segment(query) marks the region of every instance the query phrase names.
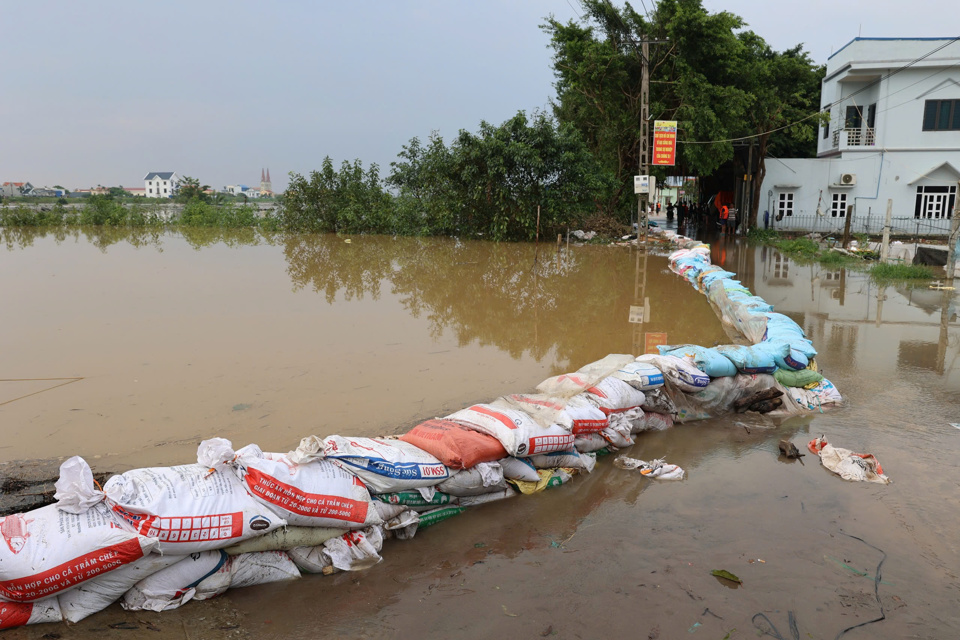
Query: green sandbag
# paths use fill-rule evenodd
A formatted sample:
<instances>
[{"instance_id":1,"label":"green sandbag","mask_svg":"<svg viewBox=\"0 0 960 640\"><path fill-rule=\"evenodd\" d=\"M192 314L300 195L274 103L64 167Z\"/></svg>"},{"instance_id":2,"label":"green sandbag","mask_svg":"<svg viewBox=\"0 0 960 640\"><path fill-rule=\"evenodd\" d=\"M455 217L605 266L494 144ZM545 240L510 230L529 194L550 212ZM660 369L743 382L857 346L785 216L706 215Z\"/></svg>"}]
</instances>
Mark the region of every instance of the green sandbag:
<instances>
[{"instance_id":1,"label":"green sandbag","mask_svg":"<svg viewBox=\"0 0 960 640\"><path fill-rule=\"evenodd\" d=\"M809 369L802 369L798 371L790 371L778 368L773 375L779 384L789 387L804 387L810 384L817 383L824 379L820 373Z\"/></svg>"}]
</instances>

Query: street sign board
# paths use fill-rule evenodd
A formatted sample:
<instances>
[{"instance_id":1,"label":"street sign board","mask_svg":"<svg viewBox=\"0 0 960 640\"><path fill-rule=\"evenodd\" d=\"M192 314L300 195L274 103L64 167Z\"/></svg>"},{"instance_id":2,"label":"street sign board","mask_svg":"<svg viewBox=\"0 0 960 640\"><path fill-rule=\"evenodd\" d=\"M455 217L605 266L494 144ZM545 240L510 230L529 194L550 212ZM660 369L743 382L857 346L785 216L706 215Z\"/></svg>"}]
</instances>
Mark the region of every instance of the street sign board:
<instances>
[{"instance_id":1,"label":"street sign board","mask_svg":"<svg viewBox=\"0 0 960 640\"><path fill-rule=\"evenodd\" d=\"M653 165L666 166L671 166L675 165L676 153L677 129L677 121L667 121L657 120L654 124L653 155Z\"/></svg>"}]
</instances>

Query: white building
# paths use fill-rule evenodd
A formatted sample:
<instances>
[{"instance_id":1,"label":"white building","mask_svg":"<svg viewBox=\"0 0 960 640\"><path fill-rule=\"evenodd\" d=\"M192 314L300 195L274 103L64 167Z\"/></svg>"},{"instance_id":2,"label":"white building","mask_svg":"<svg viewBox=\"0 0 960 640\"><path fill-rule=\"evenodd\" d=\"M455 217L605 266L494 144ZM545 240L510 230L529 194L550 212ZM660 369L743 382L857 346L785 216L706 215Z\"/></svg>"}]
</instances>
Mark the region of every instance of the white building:
<instances>
[{"instance_id":1,"label":"white building","mask_svg":"<svg viewBox=\"0 0 960 640\"><path fill-rule=\"evenodd\" d=\"M842 231L849 206L853 206L852 231L878 233L883 229L888 200L892 200L893 234L942 235L948 232L960 177L960 41L956 38L856 38L829 57L821 94L821 109L831 120L819 129L817 159L767 159L760 210L769 212L771 227L837 233Z\"/></svg>"},{"instance_id":2,"label":"white building","mask_svg":"<svg viewBox=\"0 0 960 640\"><path fill-rule=\"evenodd\" d=\"M146 198L171 198L177 193L180 177L174 172L149 172L144 179L144 186Z\"/></svg>"}]
</instances>

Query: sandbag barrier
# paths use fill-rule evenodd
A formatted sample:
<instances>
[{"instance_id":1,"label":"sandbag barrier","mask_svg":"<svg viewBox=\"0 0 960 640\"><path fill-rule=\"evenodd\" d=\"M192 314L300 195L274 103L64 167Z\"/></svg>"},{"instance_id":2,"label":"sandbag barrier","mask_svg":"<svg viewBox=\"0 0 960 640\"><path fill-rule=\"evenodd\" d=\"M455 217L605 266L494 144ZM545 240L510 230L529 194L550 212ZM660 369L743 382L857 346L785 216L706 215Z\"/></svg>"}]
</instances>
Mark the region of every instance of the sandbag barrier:
<instances>
[{"instance_id":1,"label":"sandbag barrier","mask_svg":"<svg viewBox=\"0 0 960 640\"><path fill-rule=\"evenodd\" d=\"M125 609L161 611L221 595L226 589L299 578L303 574L363 570L378 563L385 538L410 539L419 531L479 505L558 486L595 467L597 455L633 445L639 433L736 411L752 410L775 416L791 416L840 403L840 395L829 381L802 372L815 372L815 351L796 324L753 295L727 272L710 264L708 245L666 231L662 236L679 248L669 258L671 268L708 296L723 323L747 344L709 349L694 345L671 346L649 356L609 355L574 372L544 380L533 393L508 395L424 422L399 437L307 436L293 452L269 453L252 444L236 450L222 437L201 442L195 464L132 470L112 477L100 487L83 458L73 457L61 464L54 504L0 519L0 628L59 621L76 622L118 600ZM683 470L659 460L649 462L621 457L618 467L638 470L648 478L683 478ZM783 385L803 382L809 387Z\"/></svg>"}]
</instances>

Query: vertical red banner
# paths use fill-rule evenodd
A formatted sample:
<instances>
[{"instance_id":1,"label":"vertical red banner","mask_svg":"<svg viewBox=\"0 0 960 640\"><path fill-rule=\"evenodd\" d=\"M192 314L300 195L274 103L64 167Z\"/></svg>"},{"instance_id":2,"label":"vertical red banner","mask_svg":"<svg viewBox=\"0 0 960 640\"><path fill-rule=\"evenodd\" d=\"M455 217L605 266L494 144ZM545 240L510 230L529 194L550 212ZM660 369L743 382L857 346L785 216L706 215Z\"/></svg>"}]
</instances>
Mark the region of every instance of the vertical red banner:
<instances>
[{"instance_id":1,"label":"vertical red banner","mask_svg":"<svg viewBox=\"0 0 960 640\"><path fill-rule=\"evenodd\" d=\"M666 121L656 120L654 126L653 153L653 165L668 166L675 166L676 152L677 128L677 121Z\"/></svg>"}]
</instances>

